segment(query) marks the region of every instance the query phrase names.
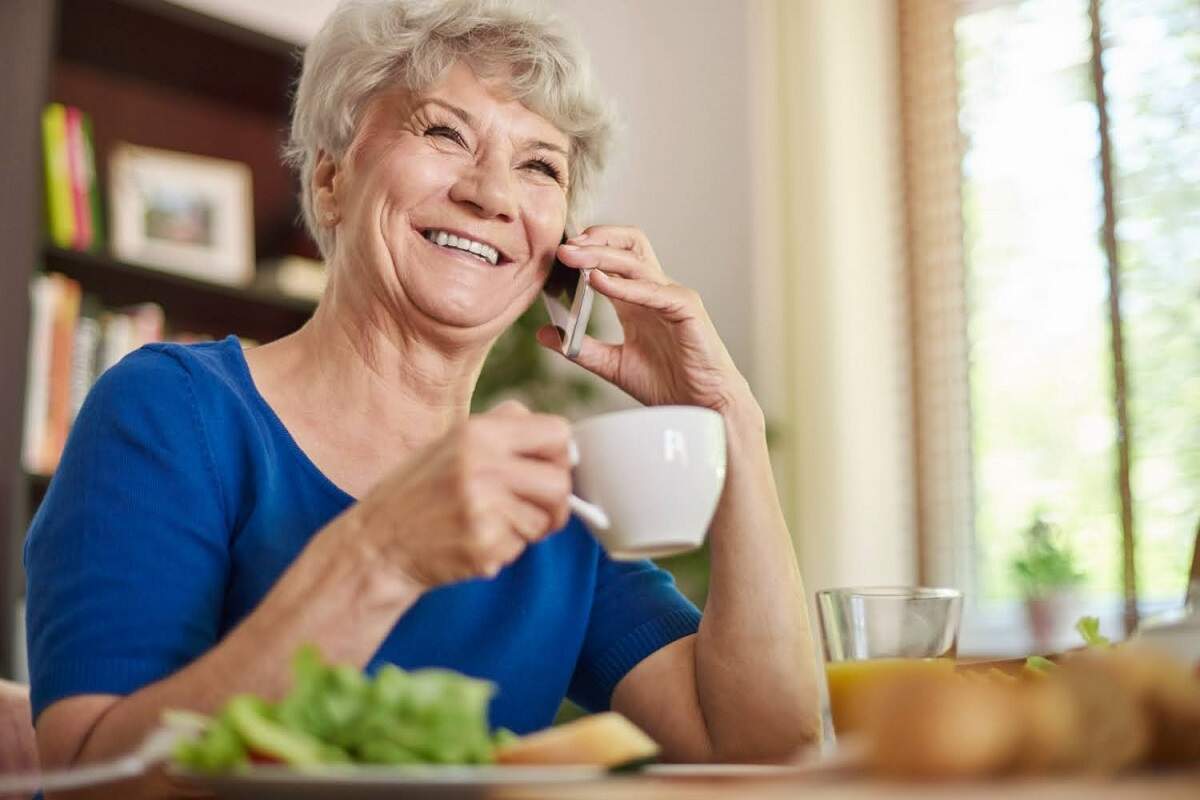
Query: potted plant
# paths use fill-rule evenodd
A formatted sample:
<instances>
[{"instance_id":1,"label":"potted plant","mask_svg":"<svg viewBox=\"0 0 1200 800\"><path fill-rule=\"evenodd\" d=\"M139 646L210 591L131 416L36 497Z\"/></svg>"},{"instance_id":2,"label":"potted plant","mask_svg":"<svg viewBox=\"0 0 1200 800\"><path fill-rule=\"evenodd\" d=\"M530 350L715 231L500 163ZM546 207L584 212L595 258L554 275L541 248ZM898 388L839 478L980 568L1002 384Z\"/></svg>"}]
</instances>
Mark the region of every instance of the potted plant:
<instances>
[{"instance_id":1,"label":"potted plant","mask_svg":"<svg viewBox=\"0 0 1200 800\"><path fill-rule=\"evenodd\" d=\"M1037 511L1031 523L1023 532L1024 546L1013 558L1011 568L1024 600L1035 647L1042 652L1048 651L1063 620L1070 618L1070 607L1073 602L1073 591L1084 579L1084 573L1078 569L1074 553L1062 542L1060 532Z\"/></svg>"}]
</instances>

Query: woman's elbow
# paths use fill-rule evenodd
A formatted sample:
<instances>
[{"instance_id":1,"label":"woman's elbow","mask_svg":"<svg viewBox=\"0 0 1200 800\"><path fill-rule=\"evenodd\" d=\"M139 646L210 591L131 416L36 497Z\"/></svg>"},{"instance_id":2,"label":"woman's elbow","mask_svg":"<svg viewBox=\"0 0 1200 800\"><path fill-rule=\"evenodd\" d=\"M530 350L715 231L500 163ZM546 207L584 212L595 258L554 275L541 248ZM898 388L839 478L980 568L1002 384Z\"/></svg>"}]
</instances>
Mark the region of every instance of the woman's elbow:
<instances>
[{"instance_id":1,"label":"woman's elbow","mask_svg":"<svg viewBox=\"0 0 1200 800\"><path fill-rule=\"evenodd\" d=\"M806 751L821 744L823 729L819 696L810 700L792 704L782 703L766 714L748 715L736 726L710 731L708 760L714 763L776 763L792 761Z\"/></svg>"}]
</instances>

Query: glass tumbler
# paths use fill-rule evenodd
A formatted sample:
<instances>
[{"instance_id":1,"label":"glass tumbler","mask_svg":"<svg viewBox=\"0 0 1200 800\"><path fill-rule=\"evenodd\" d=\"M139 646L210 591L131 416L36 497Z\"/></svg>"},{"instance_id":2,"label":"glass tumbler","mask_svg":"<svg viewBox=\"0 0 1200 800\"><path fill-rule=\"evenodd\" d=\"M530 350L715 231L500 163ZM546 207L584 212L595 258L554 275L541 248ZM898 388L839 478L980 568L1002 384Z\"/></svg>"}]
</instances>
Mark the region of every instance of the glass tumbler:
<instances>
[{"instance_id":1,"label":"glass tumbler","mask_svg":"<svg viewBox=\"0 0 1200 800\"><path fill-rule=\"evenodd\" d=\"M954 589L918 587L854 587L817 591L818 612L821 629L831 712L835 734L844 734L860 728L870 687L882 679L917 671L953 671L961 616L962 593Z\"/></svg>"}]
</instances>

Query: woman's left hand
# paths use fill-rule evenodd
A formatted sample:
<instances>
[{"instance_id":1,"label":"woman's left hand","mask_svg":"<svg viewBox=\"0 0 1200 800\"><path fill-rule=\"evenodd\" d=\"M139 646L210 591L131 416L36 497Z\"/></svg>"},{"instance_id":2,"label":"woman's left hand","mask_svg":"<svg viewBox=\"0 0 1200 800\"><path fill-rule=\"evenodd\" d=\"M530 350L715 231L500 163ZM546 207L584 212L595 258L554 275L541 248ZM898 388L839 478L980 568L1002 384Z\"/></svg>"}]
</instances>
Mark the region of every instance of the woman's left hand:
<instances>
[{"instance_id":1,"label":"woman's left hand","mask_svg":"<svg viewBox=\"0 0 1200 800\"><path fill-rule=\"evenodd\" d=\"M16 773L36 772L38 768L38 753L32 720L28 687L0 679L0 776ZM3 795L0 800L20 800L28 795Z\"/></svg>"},{"instance_id":2,"label":"woman's left hand","mask_svg":"<svg viewBox=\"0 0 1200 800\"><path fill-rule=\"evenodd\" d=\"M644 232L634 227L594 225L558 248L558 258L568 267L594 270L590 276L591 287L611 300L623 328L624 342L612 345L586 336L575 362L647 405L681 404L708 407L724 414L752 400L750 390L719 337L696 291L670 281L664 272ZM560 346L559 334L551 325L537 332L540 343L556 351Z\"/></svg>"}]
</instances>

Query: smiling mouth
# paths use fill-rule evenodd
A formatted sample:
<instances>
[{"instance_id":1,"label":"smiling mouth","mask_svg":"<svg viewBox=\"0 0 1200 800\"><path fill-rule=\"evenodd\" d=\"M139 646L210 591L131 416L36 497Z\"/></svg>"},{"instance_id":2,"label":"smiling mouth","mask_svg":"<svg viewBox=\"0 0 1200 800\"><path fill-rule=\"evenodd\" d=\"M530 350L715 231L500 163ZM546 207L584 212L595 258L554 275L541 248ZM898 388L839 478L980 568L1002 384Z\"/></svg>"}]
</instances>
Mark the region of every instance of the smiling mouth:
<instances>
[{"instance_id":1,"label":"smiling mouth","mask_svg":"<svg viewBox=\"0 0 1200 800\"><path fill-rule=\"evenodd\" d=\"M422 236L433 244L446 249L458 251L474 257L484 263L494 267L508 261L500 251L486 243L460 236L436 229L427 229L422 232Z\"/></svg>"}]
</instances>

